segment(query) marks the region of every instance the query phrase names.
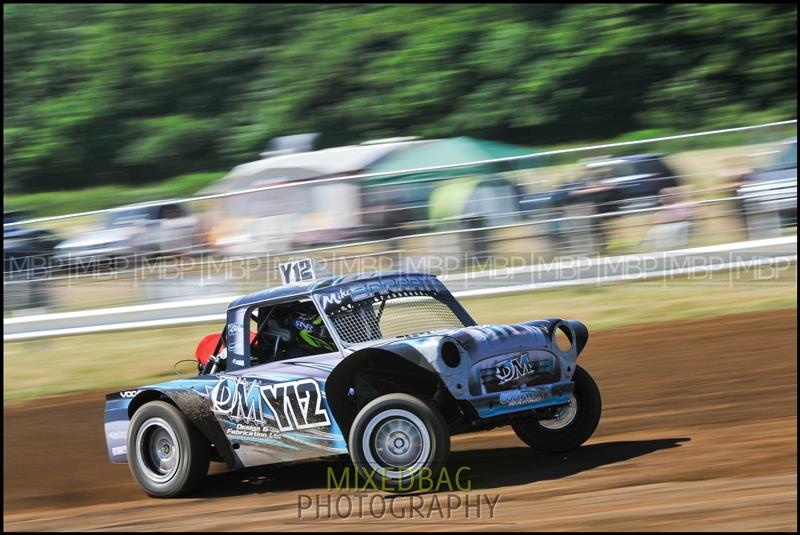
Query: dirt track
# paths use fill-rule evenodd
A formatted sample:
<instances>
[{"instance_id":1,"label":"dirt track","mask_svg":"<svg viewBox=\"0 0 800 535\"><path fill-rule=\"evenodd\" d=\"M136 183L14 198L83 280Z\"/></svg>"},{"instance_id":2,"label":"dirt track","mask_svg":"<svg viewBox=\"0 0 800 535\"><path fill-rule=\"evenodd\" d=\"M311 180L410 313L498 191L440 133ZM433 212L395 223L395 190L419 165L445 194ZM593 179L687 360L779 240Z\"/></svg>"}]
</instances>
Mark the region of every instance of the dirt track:
<instances>
[{"instance_id":1,"label":"dirt track","mask_svg":"<svg viewBox=\"0 0 800 535\"><path fill-rule=\"evenodd\" d=\"M151 500L139 491L125 465L110 465L106 459L102 423L103 393L59 398L4 410L4 529L9 530L312 530L410 530L482 529L515 530L797 530L797 386L796 309L622 329L593 335L580 362L595 377L604 399L603 416L596 434L584 447L566 456L535 455L507 428L453 438L452 464L471 466L472 497L501 495L492 519L485 505L480 518L465 519L464 509L453 510L451 520L434 511L429 518L373 518L364 507L364 518L315 520L313 511L298 519L298 494L328 496L323 490L326 464L319 462L210 476L207 491L195 497L176 500ZM395 511L408 517L408 500Z\"/></svg>"}]
</instances>

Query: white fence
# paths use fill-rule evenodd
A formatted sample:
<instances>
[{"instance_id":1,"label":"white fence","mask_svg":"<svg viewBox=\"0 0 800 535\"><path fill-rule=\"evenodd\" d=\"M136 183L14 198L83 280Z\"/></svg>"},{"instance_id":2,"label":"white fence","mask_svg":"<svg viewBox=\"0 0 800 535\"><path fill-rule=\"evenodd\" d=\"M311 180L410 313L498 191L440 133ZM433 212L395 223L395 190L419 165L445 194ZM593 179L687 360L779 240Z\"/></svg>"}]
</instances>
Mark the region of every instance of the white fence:
<instances>
[{"instance_id":1,"label":"white fence","mask_svg":"<svg viewBox=\"0 0 800 535\"><path fill-rule=\"evenodd\" d=\"M796 235L776 239L758 240L660 252L567 261L559 263L446 275L440 277L449 287L461 282L464 289L453 291L455 297L477 297L534 291L568 286L602 284L696 275L742 268L749 269L771 266L787 267L797 263ZM224 320L226 305L240 296L232 295L207 299L199 299L176 302L36 315L4 319L4 342L19 341L41 338L220 322ZM575 277L533 283L519 279L547 269L559 272L567 266ZM753 253L751 257L735 259L731 256L729 261L709 259L708 255L734 252ZM595 268L611 267L614 272L621 268L627 272L609 275L608 270ZM479 287L466 290L470 285ZM766 253L758 251L769 248ZM693 259L704 259L699 263Z\"/></svg>"}]
</instances>

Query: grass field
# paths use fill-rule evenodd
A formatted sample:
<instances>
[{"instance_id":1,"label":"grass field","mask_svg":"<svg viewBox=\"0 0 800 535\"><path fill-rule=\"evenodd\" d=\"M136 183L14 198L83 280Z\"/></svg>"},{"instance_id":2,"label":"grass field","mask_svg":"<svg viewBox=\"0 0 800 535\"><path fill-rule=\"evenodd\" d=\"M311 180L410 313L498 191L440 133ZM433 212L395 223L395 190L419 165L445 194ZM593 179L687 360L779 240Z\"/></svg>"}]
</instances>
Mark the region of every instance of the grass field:
<instances>
[{"instance_id":1,"label":"grass field","mask_svg":"<svg viewBox=\"0 0 800 535\"><path fill-rule=\"evenodd\" d=\"M479 323L508 323L546 317L563 317L579 319L587 324L591 332L634 324L662 322L759 310L797 308L796 267L792 266L769 280L740 280L732 284L728 274L720 272L711 277L677 279L666 282L643 282L601 286L590 286L496 297L465 299L463 304ZM4 404L31 398L92 389L111 390L174 378L173 364L180 359L192 359L196 344L202 336L220 329L220 324L165 329L77 336L9 343L4 343Z\"/></svg>"}]
</instances>

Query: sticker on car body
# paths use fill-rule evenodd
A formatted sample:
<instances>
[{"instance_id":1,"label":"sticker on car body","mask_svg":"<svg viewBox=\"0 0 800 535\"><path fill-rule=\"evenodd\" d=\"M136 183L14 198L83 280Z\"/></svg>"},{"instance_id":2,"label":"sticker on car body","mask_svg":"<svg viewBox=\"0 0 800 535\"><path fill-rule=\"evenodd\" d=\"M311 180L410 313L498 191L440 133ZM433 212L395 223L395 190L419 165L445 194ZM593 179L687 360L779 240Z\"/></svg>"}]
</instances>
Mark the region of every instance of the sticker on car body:
<instances>
[{"instance_id":1,"label":"sticker on car body","mask_svg":"<svg viewBox=\"0 0 800 535\"><path fill-rule=\"evenodd\" d=\"M303 379L289 382L270 384L262 384L241 378L221 377L218 382L210 391L210 398L213 412L240 424L257 424L263 426L273 421L280 432L310 429L320 427L329 426L331 422L327 412L322 405L322 396L318 383L312 379Z\"/></svg>"}]
</instances>

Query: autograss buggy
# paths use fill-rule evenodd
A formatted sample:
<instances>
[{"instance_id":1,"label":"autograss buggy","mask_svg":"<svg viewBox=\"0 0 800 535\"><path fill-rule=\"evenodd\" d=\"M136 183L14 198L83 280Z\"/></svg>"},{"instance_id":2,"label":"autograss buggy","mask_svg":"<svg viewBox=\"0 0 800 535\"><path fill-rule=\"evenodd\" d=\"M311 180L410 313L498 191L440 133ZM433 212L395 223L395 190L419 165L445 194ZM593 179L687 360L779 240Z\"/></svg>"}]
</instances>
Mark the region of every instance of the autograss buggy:
<instances>
[{"instance_id":1,"label":"autograss buggy","mask_svg":"<svg viewBox=\"0 0 800 535\"><path fill-rule=\"evenodd\" d=\"M479 326L437 278L425 273L377 273L304 279L314 274L311 264L294 263L295 282L242 297L229 304L223 333L206 336L197 348L198 375L109 394L105 404L105 433L111 463L128 463L133 475L145 492L154 497L173 497L197 487L206 476L210 461L224 462L233 469L349 453L355 468L379 473L385 487L408 488L447 460L451 435L507 425L530 447L550 453L576 449L592 435L600 419L601 399L596 383L575 361L589 339L586 325L576 320L548 319L520 323Z\"/></svg>"}]
</instances>

